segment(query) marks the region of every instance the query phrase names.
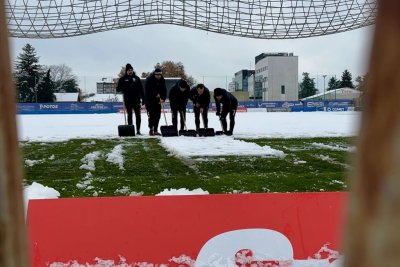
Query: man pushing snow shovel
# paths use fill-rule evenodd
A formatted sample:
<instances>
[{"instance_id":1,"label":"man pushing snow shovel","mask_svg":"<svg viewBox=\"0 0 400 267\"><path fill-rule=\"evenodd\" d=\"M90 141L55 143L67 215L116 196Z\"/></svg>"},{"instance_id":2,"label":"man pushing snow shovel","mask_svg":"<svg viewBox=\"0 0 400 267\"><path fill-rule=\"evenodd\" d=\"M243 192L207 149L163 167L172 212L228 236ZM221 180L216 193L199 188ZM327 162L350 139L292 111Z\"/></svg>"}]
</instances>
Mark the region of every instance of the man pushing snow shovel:
<instances>
[{"instance_id":1,"label":"man pushing snow shovel","mask_svg":"<svg viewBox=\"0 0 400 267\"><path fill-rule=\"evenodd\" d=\"M188 84L184 79L180 79L171 89L169 95L170 106L172 115L172 123L174 127L178 130L178 113L180 117L180 131L181 131L185 130L185 126L186 108L188 101L190 88Z\"/></svg>"},{"instance_id":2,"label":"man pushing snow shovel","mask_svg":"<svg viewBox=\"0 0 400 267\"><path fill-rule=\"evenodd\" d=\"M232 135L233 133L234 128L235 124L235 116L238 104L237 100L232 94L228 92L224 89L219 88L215 88L214 91L214 97L216 104L216 106L217 110L216 115L221 117L220 118L223 132L227 135ZM227 122L226 118L229 112L230 126L229 130L227 130ZM221 103L222 105L222 111L221 108Z\"/></svg>"},{"instance_id":3,"label":"man pushing snow shovel","mask_svg":"<svg viewBox=\"0 0 400 267\"><path fill-rule=\"evenodd\" d=\"M210 93L208 89L203 85L205 84L198 84L196 87L192 88L189 94L190 101L191 99L193 103L193 108L195 116L195 118L196 132L200 127L200 113L201 115L203 120L204 126L204 128L208 128L208 110L210 102Z\"/></svg>"}]
</instances>

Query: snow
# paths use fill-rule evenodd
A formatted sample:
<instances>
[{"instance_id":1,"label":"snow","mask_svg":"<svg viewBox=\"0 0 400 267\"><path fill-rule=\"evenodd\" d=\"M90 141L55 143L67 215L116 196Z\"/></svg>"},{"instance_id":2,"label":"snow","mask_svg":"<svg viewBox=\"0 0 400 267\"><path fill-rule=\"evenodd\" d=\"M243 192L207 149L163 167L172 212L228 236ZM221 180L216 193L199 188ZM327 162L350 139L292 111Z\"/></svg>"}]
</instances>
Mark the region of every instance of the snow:
<instances>
[{"instance_id":1,"label":"snow","mask_svg":"<svg viewBox=\"0 0 400 267\"><path fill-rule=\"evenodd\" d=\"M360 117L360 112L347 112L259 112L237 113L234 136L196 137L150 137L147 133L147 115L142 113L142 131L145 135L126 138L160 138L162 144L170 153L182 158L193 157L197 160L207 160L207 156L235 155L279 157L285 157L284 152L265 146L260 146L254 143L246 142L240 139L265 137L272 138L321 137L355 136L358 132ZM58 115L17 115L17 122L20 141L51 142L58 142L76 138L87 138L94 139L81 145L96 145L95 139L105 139L118 138L117 126L124 123L124 118L122 114L69 114ZM89 170L86 175L76 186L87 189L90 185L92 176L90 172L96 170L95 162L103 153L99 151L94 151L84 156L81 160L82 164L79 168ZM35 183L25 188L25 199L42 198L53 198L61 195L55 190ZM123 145L118 145L106 154L107 160L117 165L120 169L124 171ZM201 189L191 191L183 188L177 189L170 188L157 195L166 195L209 194ZM209 127L219 130L219 122L215 113L209 112ZM334 150L353 150L354 148L346 148L316 143L312 146L328 148ZM187 114L187 129L195 129L193 112ZM40 162L27 159L24 164L31 166ZM131 195L141 195L143 192L131 192ZM165 124L163 116L160 121L160 126ZM297 161L293 164L303 164L307 162ZM167 120L171 121L170 114L167 114ZM53 154L48 160L54 160ZM328 157L324 160L331 161ZM315 155L322 158L322 155Z\"/></svg>"},{"instance_id":2,"label":"snow","mask_svg":"<svg viewBox=\"0 0 400 267\"><path fill-rule=\"evenodd\" d=\"M353 136L357 134L360 112L349 111L348 112L259 112L237 113L234 134L234 138L284 137L282 138L303 137L323 137L346 136ZM25 141L42 141L46 142L67 140L73 138L117 138L118 131L116 126L124 124L124 119L123 114L113 113L109 114L76 114L54 115L17 115L18 125L19 139ZM209 126L216 130L220 130L220 124L215 113L209 113ZM144 135L136 138L148 138L147 131L147 116L144 112L142 115L142 131ZM188 129L195 129L193 112L187 115L187 125ZM168 123L171 124L171 118L169 112L167 115ZM163 116L160 121L160 126L165 124Z\"/></svg>"},{"instance_id":3,"label":"snow","mask_svg":"<svg viewBox=\"0 0 400 267\"><path fill-rule=\"evenodd\" d=\"M311 112L275 113L259 112L237 113L235 130L233 136L198 137L150 137L147 133L147 115L142 113L142 136L130 137L126 138L160 138L161 143L170 153L183 158L192 157L196 160L208 160L207 156L246 155L269 157L285 157L284 152L266 146L262 146L242 140L262 137L273 138L335 137L354 136L358 134L360 118L360 112ZM17 115L17 122L20 141L45 142L59 142L76 138L87 138L92 140L81 145L91 145L96 144L96 139L105 139L118 138L117 126L124 123L123 114L80 114L78 115ZM85 177L75 185L80 188L87 189L91 188L92 176L91 172L96 168L95 161L101 156L105 156L109 162L116 164L120 169L124 171L123 145L117 145L108 153L97 151L92 152L84 156L81 160L82 164L79 168L88 170ZM67 263L55 262L48 265L54 267L77 266L93 267L108 266L112 267L121 266L155 266L151 263L135 263L129 264L122 256L119 262L97 258L95 264L81 263L73 260ZM60 193L53 189L34 182L24 188L25 208L29 199L59 198ZM341 266L341 258L331 263L326 259L321 261L316 254L315 258L304 260L291 260L292 266L313 266L326 267ZM157 195L180 195L209 194L200 188L191 191L185 188L175 189L165 189ZM171 258L169 262L184 263L188 266L194 266L194 260L182 254L179 258ZM209 126L219 130L219 123L215 114L209 113ZM347 148L317 143L311 145L336 150L352 150L355 148ZM189 113L187 117L187 129L194 129L194 115ZM27 159L24 164L31 166L40 162ZM144 192L131 192L130 196L140 196ZM331 162L331 158L320 155L315 156ZM304 164L307 162L298 160L293 164ZM330 255L337 256L337 251L329 251ZM124 192L130 188L120 188L119 192ZM164 124L163 116L160 121L160 126ZM54 154L47 159L54 160ZM219 265L216 261L215 267L224 265ZM167 118L170 122L170 113Z\"/></svg>"},{"instance_id":4,"label":"snow","mask_svg":"<svg viewBox=\"0 0 400 267\"><path fill-rule=\"evenodd\" d=\"M54 189L40 184L35 182L34 182L29 186L27 186L24 190L24 199L25 213L26 213L28 205L27 205L29 200L32 199L49 199L58 198L60 195L60 193Z\"/></svg>"}]
</instances>

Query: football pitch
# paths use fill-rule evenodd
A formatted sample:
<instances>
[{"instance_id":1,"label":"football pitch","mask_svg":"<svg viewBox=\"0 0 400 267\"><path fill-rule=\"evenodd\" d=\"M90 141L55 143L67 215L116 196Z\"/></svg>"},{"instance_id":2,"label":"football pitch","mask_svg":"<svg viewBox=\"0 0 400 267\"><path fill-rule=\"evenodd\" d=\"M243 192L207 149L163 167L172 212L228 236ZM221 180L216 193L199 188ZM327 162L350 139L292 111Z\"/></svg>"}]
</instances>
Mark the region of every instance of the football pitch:
<instances>
[{"instance_id":1,"label":"football pitch","mask_svg":"<svg viewBox=\"0 0 400 267\"><path fill-rule=\"evenodd\" d=\"M155 195L166 190L185 188L189 190L201 189L212 194L280 192L315 192L346 191L352 164L352 158L355 152L354 137L318 137L314 138L272 138L242 139L243 142L269 148L280 152L279 157L275 154L267 155L248 155L244 154L208 155L199 150L199 157L194 153L188 156L172 153L162 144L162 138L73 139L56 142L21 141L21 149L23 158L24 184L29 185L35 182L56 189L64 197L122 196L137 195Z\"/></svg>"}]
</instances>

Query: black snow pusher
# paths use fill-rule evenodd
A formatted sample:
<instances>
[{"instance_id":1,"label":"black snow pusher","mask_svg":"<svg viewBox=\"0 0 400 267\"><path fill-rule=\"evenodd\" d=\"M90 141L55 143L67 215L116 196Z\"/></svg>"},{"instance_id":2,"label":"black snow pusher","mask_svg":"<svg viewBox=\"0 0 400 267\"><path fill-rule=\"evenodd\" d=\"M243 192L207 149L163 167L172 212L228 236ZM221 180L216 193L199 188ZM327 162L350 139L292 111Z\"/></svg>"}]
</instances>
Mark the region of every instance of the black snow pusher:
<instances>
[{"instance_id":1,"label":"black snow pusher","mask_svg":"<svg viewBox=\"0 0 400 267\"><path fill-rule=\"evenodd\" d=\"M178 136L178 132L175 126L171 125L171 126L168 125L166 117L163 103L161 104L162 110L162 112L164 116L165 122L166 125L160 127L161 133L162 136L165 137Z\"/></svg>"},{"instance_id":2,"label":"black snow pusher","mask_svg":"<svg viewBox=\"0 0 400 267\"><path fill-rule=\"evenodd\" d=\"M198 136L197 135L197 134L196 130L192 129L188 130L186 124L186 117L184 113L182 112L180 112L181 116L183 116L184 126L184 130L180 130L179 133L179 135L194 137Z\"/></svg>"},{"instance_id":3,"label":"black snow pusher","mask_svg":"<svg viewBox=\"0 0 400 267\"><path fill-rule=\"evenodd\" d=\"M131 136L135 136L135 126L133 125L127 125L126 114L126 109L124 104L124 108L123 110L125 121L125 125L119 125L118 128L118 135L121 137Z\"/></svg>"},{"instance_id":4,"label":"black snow pusher","mask_svg":"<svg viewBox=\"0 0 400 267\"><path fill-rule=\"evenodd\" d=\"M204 128L199 128L197 132L198 135L201 136L207 137L208 136L215 136L215 133L214 128L205 128L204 120L202 112L199 113L201 113L201 117Z\"/></svg>"}]
</instances>

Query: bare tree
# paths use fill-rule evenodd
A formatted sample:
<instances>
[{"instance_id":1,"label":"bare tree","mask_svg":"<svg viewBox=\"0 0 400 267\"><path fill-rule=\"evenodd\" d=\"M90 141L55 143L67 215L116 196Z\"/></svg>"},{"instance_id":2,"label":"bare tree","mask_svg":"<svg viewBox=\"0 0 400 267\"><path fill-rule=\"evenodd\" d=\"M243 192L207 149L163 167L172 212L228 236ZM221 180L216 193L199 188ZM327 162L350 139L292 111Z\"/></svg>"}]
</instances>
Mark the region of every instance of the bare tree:
<instances>
[{"instance_id":1,"label":"bare tree","mask_svg":"<svg viewBox=\"0 0 400 267\"><path fill-rule=\"evenodd\" d=\"M54 83L56 92L71 92L78 91L78 88L73 88L78 86L77 85L77 77L73 74L72 69L68 66L64 64L60 64L62 65L52 65L48 67L50 69L51 77Z\"/></svg>"},{"instance_id":2,"label":"bare tree","mask_svg":"<svg viewBox=\"0 0 400 267\"><path fill-rule=\"evenodd\" d=\"M183 63L179 62L167 61L165 61L161 63L157 63L154 68L160 68L162 71L164 77L178 77L186 80L190 86L194 85L195 83L195 79L191 76L188 75L185 70ZM143 72L141 76L143 78L147 78L150 74L150 72Z\"/></svg>"}]
</instances>

